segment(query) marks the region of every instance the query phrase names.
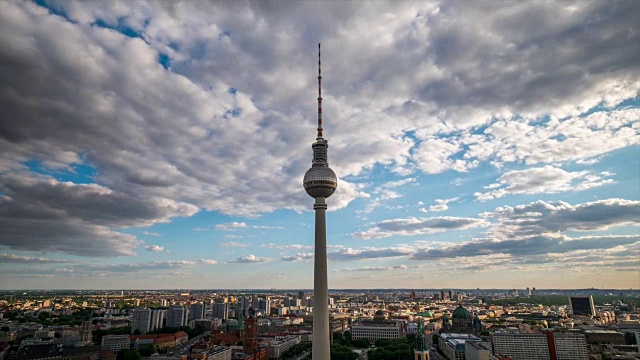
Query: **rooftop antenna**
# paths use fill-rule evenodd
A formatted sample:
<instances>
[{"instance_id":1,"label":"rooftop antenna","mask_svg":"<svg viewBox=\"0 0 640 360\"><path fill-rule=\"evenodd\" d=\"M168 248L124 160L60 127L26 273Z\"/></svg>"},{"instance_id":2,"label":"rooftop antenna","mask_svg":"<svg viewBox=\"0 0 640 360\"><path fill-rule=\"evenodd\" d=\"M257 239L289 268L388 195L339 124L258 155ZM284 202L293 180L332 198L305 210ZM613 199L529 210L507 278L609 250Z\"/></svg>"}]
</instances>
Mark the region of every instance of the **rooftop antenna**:
<instances>
[{"instance_id":1,"label":"rooftop antenna","mask_svg":"<svg viewBox=\"0 0 640 360\"><path fill-rule=\"evenodd\" d=\"M322 80L321 71L321 45L319 42L318 47L318 64L319 68L318 73L318 119L317 138L322 138L323 136L322 119L322 107L321 84L321 78Z\"/></svg>"}]
</instances>

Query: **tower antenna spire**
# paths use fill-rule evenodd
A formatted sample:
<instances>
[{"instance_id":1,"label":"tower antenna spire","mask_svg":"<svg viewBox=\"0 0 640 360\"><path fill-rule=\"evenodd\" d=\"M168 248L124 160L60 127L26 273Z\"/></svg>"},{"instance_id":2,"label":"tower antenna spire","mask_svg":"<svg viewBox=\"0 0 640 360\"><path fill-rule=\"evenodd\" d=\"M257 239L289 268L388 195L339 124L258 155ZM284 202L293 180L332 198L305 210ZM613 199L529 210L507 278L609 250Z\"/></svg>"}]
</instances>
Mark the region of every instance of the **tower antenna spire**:
<instances>
[{"instance_id":1,"label":"tower antenna spire","mask_svg":"<svg viewBox=\"0 0 640 360\"><path fill-rule=\"evenodd\" d=\"M318 102L318 119L317 138L323 138L322 117L322 107L321 84L321 78L322 80L321 71L321 43L319 43L318 46Z\"/></svg>"}]
</instances>

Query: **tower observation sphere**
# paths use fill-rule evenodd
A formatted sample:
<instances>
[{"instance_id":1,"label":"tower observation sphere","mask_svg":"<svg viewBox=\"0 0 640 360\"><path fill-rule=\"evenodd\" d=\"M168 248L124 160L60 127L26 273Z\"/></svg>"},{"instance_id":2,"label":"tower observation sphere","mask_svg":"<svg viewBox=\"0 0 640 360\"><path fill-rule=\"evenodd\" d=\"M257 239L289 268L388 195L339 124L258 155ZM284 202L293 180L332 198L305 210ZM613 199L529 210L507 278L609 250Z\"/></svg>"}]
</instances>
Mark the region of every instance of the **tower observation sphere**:
<instances>
[{"instance_id":1,"label":"tower observation sphere","mask_svg":"<svg viewBox=\"0 0 640 360\"><path fill-rule=\"evenodd\" d=\"M305 174L303 181L303 185L307 194L314 198L322 197L327 198L333 194L337 187L337 177L326 161L326 151L328 146L326 140L322 139L318 139L318 142L313 144L314 156L314 161L312 166ZM324 161L315 161L318 150L324 150Z\"/></svg>"}]
</instances>

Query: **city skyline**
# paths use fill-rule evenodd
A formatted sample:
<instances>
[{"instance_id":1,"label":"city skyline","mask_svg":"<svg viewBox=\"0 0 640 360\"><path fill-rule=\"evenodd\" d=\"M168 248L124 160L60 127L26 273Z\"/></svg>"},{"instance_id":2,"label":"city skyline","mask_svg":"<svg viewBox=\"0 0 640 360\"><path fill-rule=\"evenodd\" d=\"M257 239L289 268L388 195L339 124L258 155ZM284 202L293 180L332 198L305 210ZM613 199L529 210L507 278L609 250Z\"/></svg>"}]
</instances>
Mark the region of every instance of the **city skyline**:
<instances>
[{"instance_id":1,"label":"city skyline","mask_svg":"<svg viewBox=\"0 0 640 360\"><path fill-rule=\"evenodd\" d=\"M427 288L640 288L640 35L639 4L632 1L492 4L390 2L329 4L322 2L173 3L63 2L41 0L33 2L0 2L0 100L4 110L0 121L0 289L308 289L313 288L314 212L302 185L303 174L311 165L309 148L316 125L316 44L322 41L325 136L331 140L331 166L341 183L327 204L328 289Z\"/></svg>"}]
</instances>

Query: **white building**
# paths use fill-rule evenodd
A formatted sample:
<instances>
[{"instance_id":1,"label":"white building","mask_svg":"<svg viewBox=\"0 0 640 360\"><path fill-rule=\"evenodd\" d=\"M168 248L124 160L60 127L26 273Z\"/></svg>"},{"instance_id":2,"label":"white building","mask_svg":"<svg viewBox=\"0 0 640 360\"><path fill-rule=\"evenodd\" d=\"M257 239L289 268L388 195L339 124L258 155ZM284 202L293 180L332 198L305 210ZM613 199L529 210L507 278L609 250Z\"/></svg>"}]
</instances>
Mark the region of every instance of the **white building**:
<instances>
[{"instance_id":1,"label":"white building","mask_svg":"<svg viewBox=\"0 0 640 360\"><path fill-rule=\"evenodd\" d=\"M279 336L274 339L269 341L268 346L269 359L278 359L285 352L295 345L301 342L301 336L291 335L293 336Z\"/></svg>"},{"instance_id":2,"label":"white building","mask_svg":"<svg viewBox=\"0 0 640 360\"><path fill-rule=\"evenodd\" d=\"M465 341L465 360L491 360L491 347L490 343L486 342L481 342Z\"/></svg>"},{"instance_id":3,"label":"white building","mask_svg":"<svg viewBox=\"0 0 640 360\"><path fill-rule=\"evenodd\" d=\"M495 354L509 357L515 360L550 360L549 349L546 334L518 333L494 332L491 336Z\"/></svg>"},{"instance_id":4,"label":"white building","mask_svg":"<svg viewBox=\"0 0 640 360\"><path fill-rule=\"evenodd\" d=\"M107 350L112 351L116 353L120 350L125 349L130 349L130 341L128 335L105 335L102 339L101 350Z\"/></svg>"},{"instance_id":5,"label":"white building","mask_svg":"<svg viewBox=\"0 0 640 360\"><path fill-rule=\"evenodd\" d=\"M379 339L398 339L403 337L404 333L402 327L395 323L356 323L351 326L352 339L355 340L365 338L372 342Z\"/></svg>"},{"instance_id":6,"label":"white building","mask_svg":"<svg viewBox=\"0 0 640 360\"><path fill-rule=\"evenodd\" d=\"M163 327L163 322L165 318L166 310L160 309L154 309L156 310L152 310L151 317L150 330L155 330Z\"/></svg>"}]
</instances>

